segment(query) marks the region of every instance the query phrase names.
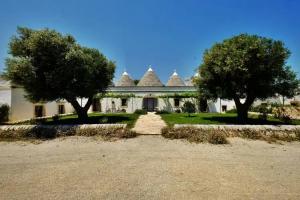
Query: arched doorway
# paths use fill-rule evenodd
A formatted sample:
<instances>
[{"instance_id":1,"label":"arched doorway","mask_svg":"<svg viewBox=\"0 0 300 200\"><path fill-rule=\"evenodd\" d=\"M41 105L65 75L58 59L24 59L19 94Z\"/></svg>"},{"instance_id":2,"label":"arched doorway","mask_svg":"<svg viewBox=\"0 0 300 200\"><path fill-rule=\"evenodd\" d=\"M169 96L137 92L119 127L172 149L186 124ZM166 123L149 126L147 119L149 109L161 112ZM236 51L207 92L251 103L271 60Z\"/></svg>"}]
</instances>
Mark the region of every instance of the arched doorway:
<instances>
[{"instance_id":1,"label":"arched doorway","mask_svg":"<svg viewBox=\"0 0 300 200\"><path fill-rule=\"evenodd\" d=\"M149 97L147 97L143 99L143 109L148 110L146 111L151 112L155 111L155 107L156 108L158 103L157 98Z\"/></svg>"}]
</instances>

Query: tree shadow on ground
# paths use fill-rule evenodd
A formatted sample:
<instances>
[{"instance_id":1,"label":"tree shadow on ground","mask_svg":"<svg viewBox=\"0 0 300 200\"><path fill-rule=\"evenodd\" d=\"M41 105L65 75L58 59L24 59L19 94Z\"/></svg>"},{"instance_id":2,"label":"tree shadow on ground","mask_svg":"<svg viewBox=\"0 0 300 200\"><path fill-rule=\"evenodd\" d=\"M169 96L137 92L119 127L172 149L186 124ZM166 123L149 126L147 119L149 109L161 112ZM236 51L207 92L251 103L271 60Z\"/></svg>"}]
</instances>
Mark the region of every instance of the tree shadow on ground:
<instances>
[{"instance_id":1,"label":"tree shadow on ground","mask_svg":"<svg viewBox=\"0 0 300 200\"><path fill-rule=\"evenodd\" d=\"M132 119L128 116L89 116L87 120L83 122L81 121L77 118L64 118L54 121L47 121L42 124L52 125L56 125L71 124L112 124L119 123L127 121L129 121Z\"/></svg>"}]
</instances>

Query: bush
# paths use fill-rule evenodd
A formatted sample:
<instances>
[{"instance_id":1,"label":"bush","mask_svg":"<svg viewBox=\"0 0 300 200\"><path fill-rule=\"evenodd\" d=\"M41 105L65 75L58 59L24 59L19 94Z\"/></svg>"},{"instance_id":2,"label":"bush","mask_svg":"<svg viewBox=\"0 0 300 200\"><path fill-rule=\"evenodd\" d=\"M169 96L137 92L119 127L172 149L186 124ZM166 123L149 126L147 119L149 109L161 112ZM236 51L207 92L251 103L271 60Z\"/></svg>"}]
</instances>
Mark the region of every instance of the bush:
<instances>
[{"instance_id":1,"label":"bush","mask_svg":"<svg viewBox=\"0 0 300 200\"><path fill-rule=\"evenodd\" d=\"M269 114L272 113L272 106L270 104L266 103L260 103L262 104L253 107L251 106L249 110L249 111L254 112L265 113Z\"/></svg>"},{"instance_id":2,"label":"bush","mask_svg":"<svg viewBox=\"0 0 300 200\"><path fill-rule=\"evenodd\" d=\"M290 103L291 105L296 107L300 107L300 101L291 101Z\"/></svg>"},{"instance_id":3,"label":"bush","mask_svg":"<svg viewBox=\"0 0 300 200\"><path fill-rule=\"evenodd\" d=\"M237 109L235 108L227 111L225 112L227 113L237 113Z\"/></svg>"},{"instance_id":4,"label":"bush","mask_svg":"<svg viewBox=\"0 0 300 200\"><path fill-rule=\"evenodd\" d=\"M208 136L208 142L212 144L227 144L229 143L227 139L226 140L226 135L223 133L216 130L211 130L209 135Z\"/></svg>"},{"instance_id":5,"label":"bush","mask_svg":"<svg viewBox=\"0 0 300 200\"><path fill-rule=\"evenodd\" d=\"M156 111L156 114L169 114L171 113L167 110L160 110Z\"/></svg>"},{"instance_id":6,"label":"bush","mask_svg":"<svg viewBox=\"0 0 300 200\"><path fill-rule=\"evenodd\" d=\"M46 127L48 126L37 126L33 128L15 128L4 130L0 130L0 140L17 140L40 139L53 139L57 137L72 136L85 136L89 137L94 136L99 136L104 139L107 140L114 138L132 138L137 136L137 133L128 129L124 128L117 127L105 128L77 128L73 127L67 128L61 128L52 126Z\"/></svg>"},{"instance_id":7,"label":"bush","mask_svg":"<svg viewBox=\"0 0 300 200\"><path fill-rule=\"evenodd\" d=\"M0 107L0 123L3 122L7 122L9 119L9 112L10 108L9 105L5 104L2 104Z\"/></svg>"},{"instance_id":8,"label":"bush","mask_svg":"<svg viewBox=\"0 0 300 200\"><path fill-rule=\"evenodd\" d=\"M287 109L289 108L281 107L279 108L277 108L273 110L274 117L287 124L290 124L292 120L292 116L290 114L286 109Z\"/></svg>"},{"instance_id":9,"label":"bush","mask_svg":"<svg viewBox=\"0 0 300 200\"><path fill-rule=\"evenodd\" d=\"M185 139L190 142L194 142L198 143L203 142L208 142L214 144L228 144L227 137L239 137L247 139L258 140L263 140L268 142L287 141L287 142L294 141L300 141L300 129L281 130L263 129L265 130L257 129L210 129L190 127L186 127L174 128L167 127L162 130L162 136L166 138L173 139Z\"/></svg>"},{"instance_id":10,"label":"bush","mask_svg":"<svg viewBox=\"0 0 300 200\"><path fill-rule=\"evenodd\" d=\"M201 143L208 142L212 144L227 144L228 142L225 134L216 130L200 129L192 127L188 127L174 128L166 127L162 129L162 136L166 138L173 139L185 139L189 141L190 142Z\"/></svg>"},{"instance_id":11,"label":"bush","mask_svg":"<svg viewBox=\"0 0 300 200\"><path fill-rule=\"evenodd\" d=\"M60 117L57 113L56 115L52 116L52 120L56 122L59 121Z\"/></svg>"},{"instance_id":12,"label":"bush","mask_svg":"<svg viewBox=\"0 0 300 200\"><path fill-rule=\"evenodd\" d=\"M187 101L183 104L182 110L184 113L188 113L190 116L191 113L195 113L196 111L196 109L195 104L191 103L193 102Z\"/></svg>"},{"instance_id":13,"label":"bush","mask_svg":"<svg viewBox=\"0 0 300 200\"><path fill-rule=\"evenodd\" d=\"M147 114L147 111L144 109L137 109L133 112L136 114L138 114L142 115Z\"/></svg>"},{"instance_id":14,"label":"bush","mask_svg":"<svg viewBox=\"0 0 300 200\"><path fill-rule=\"evenodd\" d=\"M267 107L269 106L265 104L261 104L261 106L259 106L258 111L260 113L258 117L259 119L263 121L267 121L268 113L270 113L272 109L270 110L271 109Z\"/></svg>"},{"instance_id":15,"label":"bush","mask_svg":"<svg viewBox=\"0 0 300 200\"><path fill-rule=\"evenodd\" d=\"M181 113L181 110L180 109L176 109L175 112L176 113Z\"/></svg>"}]
</instances>

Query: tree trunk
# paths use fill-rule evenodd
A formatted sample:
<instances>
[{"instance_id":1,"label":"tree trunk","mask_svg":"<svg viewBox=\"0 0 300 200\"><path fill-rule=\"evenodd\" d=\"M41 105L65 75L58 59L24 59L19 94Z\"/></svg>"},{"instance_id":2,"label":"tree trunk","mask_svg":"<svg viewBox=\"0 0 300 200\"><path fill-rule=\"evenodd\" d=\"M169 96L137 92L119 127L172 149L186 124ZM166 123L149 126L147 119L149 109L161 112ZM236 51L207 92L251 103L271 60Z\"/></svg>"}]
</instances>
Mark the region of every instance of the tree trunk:
<instances>
[{"instance_id":1,"label":"tree trunk","mask_svg":"<svg viewBox=\"0 0 300 200\"><path fill-rule=\"evenodd\" d=\"M81 106L80 105L76 99L77 98L67 99L67 101L71 103L71 104L75 110L78 116L79 121L83 122L87 122L88 118L88 116L87 112L91 105L93 101L93 97L89 97L87 102L83 107Z\"/></svg>"},{"instance_id":2,"label":"tree trunk","mask_svg":"<svg viewBox=\"0 0 300 200\"><path fill-rule=\"evenodd\" d=\"M245 102L243 104L241 103L239 98L235 97L234 100L236 105L237 113L238 116L237 117L238 123L243 124L247 123L248 117L248 111L253 102L254 102L255 98L253 97L247 97Z\"/></svg>"}]
</instances>

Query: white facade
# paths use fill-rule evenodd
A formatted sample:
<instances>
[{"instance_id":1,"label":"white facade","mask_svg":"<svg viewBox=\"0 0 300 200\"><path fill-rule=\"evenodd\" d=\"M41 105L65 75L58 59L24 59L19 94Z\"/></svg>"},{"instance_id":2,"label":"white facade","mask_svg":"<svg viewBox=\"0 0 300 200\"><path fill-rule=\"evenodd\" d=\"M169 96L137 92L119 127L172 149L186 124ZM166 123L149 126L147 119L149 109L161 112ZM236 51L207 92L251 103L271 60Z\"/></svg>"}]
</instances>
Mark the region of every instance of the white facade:
<instances>
[{"instance_id":1,"label":"white facade","mask_svg":"<svg viewBox=\"0 0 300 200\"><path fill-rule=\"evenodd\" d=\"M35 106L39 106L39 105L43 106L43 116L53 116L59 113L59 105L64 105L65 111L66 114L75 112L72 106L72 105L65 101L61 101L57 102L56 101L47 103L37 103L35 104L30 102L24 97L25 95L23 88L12 88L11 91L11 104L10 117L10 121L18 121L27 120L33 118L35 118Z\"/></svg>"}]
</instances>

